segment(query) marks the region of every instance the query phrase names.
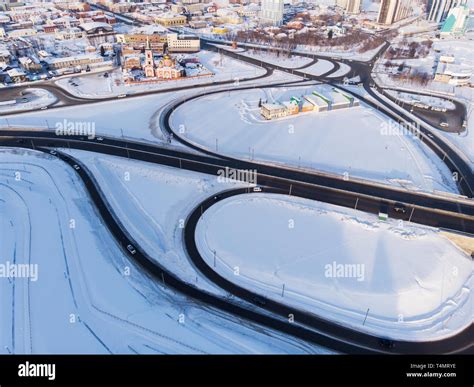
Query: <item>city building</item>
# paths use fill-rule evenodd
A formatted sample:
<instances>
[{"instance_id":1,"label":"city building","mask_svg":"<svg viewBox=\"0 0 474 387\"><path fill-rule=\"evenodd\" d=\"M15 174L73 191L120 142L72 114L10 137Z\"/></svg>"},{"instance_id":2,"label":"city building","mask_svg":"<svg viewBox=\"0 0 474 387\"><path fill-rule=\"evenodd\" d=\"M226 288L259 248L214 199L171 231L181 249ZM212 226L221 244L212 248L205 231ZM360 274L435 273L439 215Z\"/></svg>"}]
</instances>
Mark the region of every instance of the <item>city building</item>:
<instances>
[{"instance_id":1,"label":"city building","mask_svg":"<svg viewBox=\"0 0 474 387\"><path fill-rule=\"evenodd\" d=\"M336 0L336 6L342 8L345 12L353 14L357 14L360 13L361 9L361 0Z\"/></svg>"},{"instance_id":2,"label":"city building","mask_svg":"<svg viewBox=\"0 0 474 387\"><path fill-rule=\"evenodd\" d=\"M247 4L249 5L242 6L237 9L237 13L242 17L253 18L253 17L257 17L260 11L260 6L257 4Z\"/></svg>"},{"instance_id":3,"label":"city building","mask_svg":"<svg viewBox=\"0 0 474 387\"><path fill-rule=\"evenodd\" d=\"M145 52L145 61L143 66L143 70L145 74L145 77L150 78L156 77L155 76L155 67L153 51L152 51L148 40L147 45Z\"/></svg>"},{"instance_id":4,"label":"city building","mask_svg":"<svg viewBox=\"0 0 474 387\"><path fill-rule=\"evenodd\" d=\"M361 0L347 0L347 5L346 3L345 11L348 13L355 14L359 14L361 10Z\"/></svg>"},{"instance_id":5,"label":"city building","mask_svg":"<svg viewBox=\"0 0 474 387\"><path fill-rule=\"evenodd\" d=\"M17 68L14 68L7 71L6 72L12 83L18 83L25 82L27 78L27 74L22 70Z\"/></svg>"},{"instance_id":6,"label":"city building","mask_svg":"<svg viewBox=\"0 0 474 387\"><path fill-rule=\"evenodd\" d=\"M87 34L85 31L79 28L69 28L64 30L56 31L55 34L55 38L59 40L64 40L77 39L85 37Z\"/></svg>"},{"instance_id":7,"label":"city building","mask_svg":"<svg viewBox=\"0 0 474 387\"><path fill-rule=\"evenodd\" d=\"M30 28L25 28L23 29L15 29L8 32L8 36L11 38L15 38L33 36L37 34L37 33L36 29Z\"/></svg>"},{"instance_id":8,"label":"city building","mask_svg":"<svg viewBox=\"0 0 474 387\"><path fill-rule=\"evenodd\" d=\"M150 47L154 52L161 53L164 51L165 44L167 44L168 40L166 35L162 34L155 33L151 34L139 33L134 34L120 34L116 35L117 42L125 45L131 47L136 50L142 50L146 48L148 43Z\"/></svg>"},{"instance_id":9,"label":"city building","mask_svg":"<svg viewBox=\"0 0 474 387\"><path fill-rule=\"evenodd\" d=\"M438 23L442 23L447 17L449 12L452 8L457 6L466 4L467 0L430 0L428 4L427 10L428 10L427 16L427 20Z\"/></svg>"},{"instance_id":10,"label":"city building","mask_svg":"<svg viewBox=\"0 0 474 387\"><path fill-rule=\"evenodd\" d=\"M262 0L261 5L260 18L263 23L278 26L282 25L283 21L284 4L283 0Z\"/></svg>"},{"instance_id":11,"label":"city building","mask_svg":"<svg viewBox=\"0 0 474 387\"><path fill-rule=\"evenodd\" d=\"M326 100L315 94L311 94L313 95L306 95L302 97L307 101L312 104L313 108L311 109L317 112L327 111L328 109L328 103Z\"/></svg>"},{"instance_id":12,"label":"city building","mask_svg":"<svg viewBox=\"0 0 474 387\"><path fill-rule=\"evenodd\" d=\"M168 34L167 37L168 52L200 52L200 37L192 35L176 34Z\"/></svg>"},{"instance_id":13,"label":"city building","mask_svg":"<svg viewBox=\"0 0 474 387\"><path fill-rule=\"evenodd\" d=\"M214 34L222 35L225 34L229 32L228 28L224 26L215 26L217 27L213 27L211 31L212 31L213 35Z\"/></svg>"},{"instance_id":14,"label":"city building","mask_svg":"<svg viewBox=\"0 0 474 387\"><path fill-rule=\"evenodd\" d=\"M204 20L191 20L189 23L189 25L191 28L198 29L207 27L207 22Z\"/></svg>"},{"instance_id":15,"label":"city building","mask_svg":"<svg viewBox=\"0 0 474 387\"><path fill-rule=\"evenodd\" d=\"M472 69L468 66L461 64L449 63L443 62L440 60L437 66L434 80L439 82L446 83L456 86L460 86L467 85L471 83L472 73Z\"/></svg>"},{"instance_id":16,"label":"city building","mask_svg":"<svg viewBox=\"0 0 474 387\"><path fill-rule=\"evenodd\" d=\"M98 22L91 22L87 23L83 23L79 25L79 29L80 28L88 34L98 34L109 33L113 33L113 29L108 23Z\"/></svg>"},{"instance_id":17,"label":"city building","mask_svg":"<svg viewBox=\"0 0 474 387\"><path fill-rule=\"evenodd\" d=\"M409 0L382 0L380 6L377 21L377 23L385 25L390 25L404 19L409 17L412 13L412 9Z\"/></svg>"},{"instance_id":18,"label":"city building","mask_svg":"<svg viewBox=\"0 0 474 387\"><path fill-rule=\"evenodd\" d=\"M286 108L286 115L295 115L299 113L299 104L300 100L294 97L293 97L289 100L291 101L285 101L282 103Z\"/></svg>"},{"instance_id":19,"label":"city building","mask_svg":"<svg viewBox=\"0 0 474 387\"><path fill-rule=\"evenodd\" d=\"M34 73L42 71L42 66L40 63L39 59L35 57L22 57L18 58L20 65L25 71L30 72L34 72Z\"/></svg>"},{"instance_id":20,"label":"city building","mask_svg":"<svg viewBox=\"0 0 474 387\"><path fill-rule=\"evenodd\" d=\"M48 57L43 60L48 64L48 68L51 70L55 70L69 68L80 67L84 69L88 66L100 64L104 62L104 58L98 55L92 54L80 54L80 55L65 57L55 58L57 57Z\"/></svg>"},{"instance_id":21,"label":"city building","mask_svg":"<svg viewBox=\"0 0 474 387\"><path fill-rule=\"evenodd\" d=\"M469 17L469 9L467 5L461 5L463 6L458 6L451 9L445 21L442 26L440 33L441 37L444 37L454 35L460 35L464 34L467 24Z\"/></svg>"},{"instance_id":22,"label":"city building","mask_svg":"<svg viewBox=\"0 0 474 387\"><path fill-rule=\"evenodd\" d=\"M182 26L186 24L187 20L186 16L172 13L164 13L160 15L159 15L155 18L155 22L165 27L169 27Z\"/></svg>"},{"instance_id":23,"label":"city building","mask_svg":"<svg viewBox=\"0 0 474 387\"><path fill-rule=\"evenodd\" d=\"M184 74L184 69L176 60L172 58L168 55L164 55L157 65L155 64L154 55L152 50L148 44L145 50L145 59L143 67L144 74L146 78L170 79L174 79L181 78Z\"/></svg>"},{"instance_id":24,"label":"city building","mask_svg":"<svg viewBox=\"0 0 474 387\"><path fill-rule=\"evenodd\" d=\"M266 103L262 105L260 110L263 117L268 120L279 118L287 116L287 109L284 105L277 103Z\"/></svg>"},{"instance_id":25,"label":"city building","mask_svg":"<svg viewBox=\"0 0 474 387\"><path fill-rule=\"evenodd\" d=\"M1 46L0 48L0 63L9 64L11 60L11 55L9 51L10 50L4 49Z\"/></svg>"},{"instance_id":26,"label":"city building","mask_svg":"<svg viewBox=\"0 0 474 387\"><path fill-rule=\"evenodd\" d=\"M140 69L141 67L141 63L140 56L137 52L136 54L128 54L122 57L122 68L127 71L131 70Z\"/></svg>"},{"instance_id":27,"label":"city building","mask_svg":"<svg viewBox=\"0 0 474 387\"><path fill-rule=\"evenodd\" d=\"M309 95L304 95L300 97L292 96L289 101L273 103L265 103L261 105L260 112L263 117L268 120L274 119L311 111L320 112L349 108L359 106L360 101L349 94L335 88L322 92L314 91Z\"/></svg>"},{"instance_id":28,"label":"city building","mask_svg":"<svg viewBox=\"0 0 474 387\"><path fill-rule=\"evenodd\" d=\"M184 75L184 70L182 66L177 63L175 59L171 58L169 55L165 55L159 62L155 73L157 78L162 79L175 79L180 78Z\"/></svg>"}]
</instances>

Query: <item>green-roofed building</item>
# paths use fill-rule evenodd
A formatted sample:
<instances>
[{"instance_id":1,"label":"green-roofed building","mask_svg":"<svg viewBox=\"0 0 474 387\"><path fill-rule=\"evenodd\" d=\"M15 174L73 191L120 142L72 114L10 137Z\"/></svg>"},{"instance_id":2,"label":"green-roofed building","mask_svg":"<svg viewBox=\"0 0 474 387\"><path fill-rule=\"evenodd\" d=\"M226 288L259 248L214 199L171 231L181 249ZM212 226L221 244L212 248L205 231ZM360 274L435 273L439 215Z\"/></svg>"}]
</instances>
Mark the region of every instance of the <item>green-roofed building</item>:
<instances>
[{"instance_id":1,"label":"green-roofed building","mask_svg":"<svg viewBox=\"0 0 474 387\"><path fill-rule=\"evenodd\" d=\"M449 13L447 18L443 24L441 30L441 36L454 35L460 35L464 33L466 29L467 23L469 16L469 8L465 5L453 7Z\"/></svg>"}]
</instances>

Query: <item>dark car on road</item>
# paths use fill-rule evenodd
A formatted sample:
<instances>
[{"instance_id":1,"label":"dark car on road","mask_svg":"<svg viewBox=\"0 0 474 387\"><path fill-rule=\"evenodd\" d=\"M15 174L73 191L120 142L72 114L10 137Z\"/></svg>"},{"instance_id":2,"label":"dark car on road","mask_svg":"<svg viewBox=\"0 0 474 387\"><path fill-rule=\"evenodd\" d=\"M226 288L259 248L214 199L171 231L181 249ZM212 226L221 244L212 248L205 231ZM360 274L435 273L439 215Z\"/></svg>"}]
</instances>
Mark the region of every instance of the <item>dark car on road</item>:
<instances>
[{"instance_id":1,"label":"dark car on road","mask_svg":"<svg viewBox=\"0 0 474 387\"><path fill-rule=\"evenodd\" d=\"M265 306L266 304L266 300L263 298L258 296L254 296L252 299L254 303L260 306Z\"/></svg>"},{"instance_id":2,"label":"dark car on road","mask_svg":"<svg viewBox=\"0 0 474 387\"><path fill-rule=\"evenodd\" d=\"M407 212L407 208L406 207L403 203L397 202L394 204L394 208L395 212L405 214Z\"/></svg>"},{"instance_id":3,"label":"dark car on road","mask_svg":"<svg viewBox=\"0 0 474 387\"><path fill-rule=\"evenodd\" d=\"M395 346L393 341L389 339L385 338L381 338L379 341L380 346L387 349L391 349Z\"/></svg>"}]
</instances>

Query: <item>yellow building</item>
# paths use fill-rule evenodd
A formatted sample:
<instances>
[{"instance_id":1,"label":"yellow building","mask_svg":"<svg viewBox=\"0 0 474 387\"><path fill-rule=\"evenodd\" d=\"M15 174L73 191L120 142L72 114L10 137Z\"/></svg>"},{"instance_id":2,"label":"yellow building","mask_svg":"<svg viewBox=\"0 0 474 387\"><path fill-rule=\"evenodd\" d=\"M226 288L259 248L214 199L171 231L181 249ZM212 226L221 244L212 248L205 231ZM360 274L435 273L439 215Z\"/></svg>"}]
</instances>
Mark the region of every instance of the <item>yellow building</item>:
<instances>
[{"instance_id":1,"label":"yellow building","mask_svg":"<svg viewBox=\"0 0 474 387\"><path fill-rule=\"evenodd\" d=\"M159 24L165 27L181 26L186 24L187 20L186 16L170 13L165 13L155 18L155 23Z\"/></svg>"},{"instance_id":2,"label":"yellow building","mask_svg":"<svg viewBox=\"0 0 474 387\"><path fill-rule=\"evenodd\" d=\"M147 34L141 33L139 34L122 34L116 35L117 42L132 47L137 50L141 50L146 47L148 41L152 50L159 53L163 52L164 46L167 42L167 36L159 34Z\"/></svg>"},{"instance_id":3,"label":"yellow building","mask_svg":"<svg viewBox=\"0 0 474 387\"><path fill-rule=\"evenodd\" d=\"M212 29L212 33L215 34L226 34L228 32L228 28L222 26L220 27L213 27Z\"/></svg>"},{"instance_id":4,"label":"yellow building","mask_svg":"<svg viewBox=\"0 0 474 387\"><path fill-rule=\"evenodd\" d=\"M277 103L272 104L270 103L265 103L264 105L263 103L260 110L262 115L265 119L270 120L276 118L287 117L288 113L287 107L281 104Z\"/></svg>"}]
</instances>

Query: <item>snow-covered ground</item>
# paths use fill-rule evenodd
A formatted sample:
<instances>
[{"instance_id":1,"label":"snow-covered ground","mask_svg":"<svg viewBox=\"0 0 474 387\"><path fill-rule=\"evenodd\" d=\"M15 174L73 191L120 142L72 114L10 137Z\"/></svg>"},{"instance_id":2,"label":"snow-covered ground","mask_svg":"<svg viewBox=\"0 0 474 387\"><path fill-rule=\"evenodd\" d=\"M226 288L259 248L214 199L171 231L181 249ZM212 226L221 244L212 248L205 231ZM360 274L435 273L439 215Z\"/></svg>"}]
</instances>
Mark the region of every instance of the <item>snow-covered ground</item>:
<instances>
[{"instance_id":1,"label":"snow-covered ground","mask_svg":"<svg viewBox=\"0 0 474 387\"><path fill-rule=\"evenodd\" d=\"M342 63L338 63L340 64L340 68L335 72L330 75L329 78L338 77L346 75L350 70L351 69L349 65Z\"/></svg>"},{"instance_id":2,"label":"snow-covered ground","mask_svg":"<svg viewBox=\"0 0 474 387\"><path fill-rule=\"evenodd\" d=\"M188 260L183 245L183 234L184 221L193 208L206 198L220 191L238 187L245 187L244 183L219 183L217 177L164 166L78 150L63 150L84 163L94 175L112 207L131 234L150 255L158 258L158 262L187 282L195 284L200 274ZM218 290L204 278L198 280L200 287L214 292Z\"/></svg>"},{"instance_id":3,"label":"snow-covered ground","mask_svg":"<svg viewBox=\"0 0 474 387\"><path fill-rule=\"evenodd\" d=\"M39 109L46 106L53 104L57 101L56 97L48 91L43 89L33 88L24 90L24 97L16 99L16 103L10 104L0 105L0 113L14 112L35 109ZM24 103L21 98L25 98L26 100Z\"/></svg>"},{"instance_id":4,"label":"snow-covered ground","mask_svg":"<svg viewBox=\"0 0 474 387\"><path fill-rule=\"evenodd\" d=\"M424 92L439 93L447 96L454 95L455 87L449 84L436 81L429 81L427 85L421 85L409 79L391 76L393 70L386 69L378 62L374 67L372 75L377 84L382 87L398 88L402 88L408 91L419 91L421 87ZM420 71L424 71L431 75L432 70L428 67L432 64L425 65L417 61L416 66ZM402 62L410 62L410 60L405 60Z\"/></svg>"},{"instance_id":5,"label":"snow-covered ground","mask_svg":"<svg viewBox=\"0 0 474 387\"><path fill-rule=\"evenodd\" d=\"M450 133L431 127L431 130L442 136L446 139L450 146L456 148L459 153L471 167L474 172L474 134L473 136L474 128L474 124L471 115L474 103L470 100L467 106L467 126L465 131L460 134ZM395 107L400 108L400 107L388 98L377 92L378 95L388 103ZM405 114L411 117L415 123L420 123L421 120L408 111L405 110ZM352 90L359 93L361 89L351 86L347 86ZM364 92L361 93L375 102L375 100ZM426 123L422 122L425 126Z\"/></svg>"},{"instance_id":6,"label":"snow-covered ground","mask_svg":"<svg viewBox=\"0 0 474 387\"><path fill-rule=\"evenodd\" d=\"M472 54L472 41L465 39L433 39L433 45L431 50L427 56L420 58L394 59L390 60L395 65L404 64L425 73L429 74L430 77L434 77L436 67L441 55L450 56L454 56L456 65L460 65L474 73L474 57ZM392 69L386 69L383 65L387 59L381 58L374 67L373 75L379 85L398 88L402 87L416 91L420 91L420 85L411 81L412 80L389 76ZM453 94L457 97L462 97L468 100L472 100L472 90L468 87L457 87L450 84L432 80L430 80L427 85L422 86L423 91L427 92Z\"/></svg>"},{"instance_id":7,"label":"snow-covered ground","mask_svg":"<svg viewBox=\"0 0 474 387\"><path fill-rule=\"evenodd\" d=\"M308 67L302 70L301 71L308 74L316 76L319 76L324 74L333 69L334 67L332 63L326 60L320 59L318 59L318 60L315 64Z\"/></svg>"},{"instance_id":8,"label":"snow-covered ground","mask_svg":"<svg viewBox=\"0 0 474 387\"><path fill-rule=\"evenodd\" d=\"M245 62L231 58L223 54L201 50L199 53L195 54L200 60L202 64L216 75L213 80L225 80L239 78L238 79L255 77L264 74L265 70L258 66L255 66Z\"/></svg>"},{"instance_id":9,"label":"snow-covered ground","mask_svg":"<svg viewBox=\"0 0 474 387\"><path fill-rule=\"evenodd\" d=\"M192 141L215 151L217 144L218 152L240 158L249 158L307 168L312 168L340 175L347 173L349 177L357 177L408 188L429 191L435 190L457 192L456 186L446 166L425 146L415 138L373 109L364 106L320 113L311 112L265 122L261 116L258 107L258 101L287 101L292 96L299 96L310 93L314 90L327 91L324 85L307 87L274 88L215 94L194 100L183 105L172 114L171 123L174 128L184 125L185 131L184 136ZM225 122L232 123L228 125L221 125Z\"/></svg>"},{"instance_id":10,"label":"snow-covered ground","mask_svg":"<svg viewBox=\"0 0 474 387\"><path fill-rule=\"evenodd\" d=\"M344 58L363 61L370 61L379 51L383 45L364 52L359 52L357 47L353 47L349 49L343 47L327 46L318 46L300 45L293 51L295 54L302 53L309 53L324 56ZM199 30L187 29L188 32L202 36L208 39L213 40L212 44L219 45L219 42L233 43L231 41L227 40L222 37L214 35L210 35L206 33L205 29ZM246 48L258 47L268 48L268 45L255 44L251 43L238 43L241 44L245 44Z\"/></svg>"},{"instance_id":11,"label":"snow-covered ground","mask_svg":"<svg viewBox=\"0 0 474 387\"><path fill-rule=\"evenodd\" d=\"M358 52L356 48L354 48L351 50L344 50L343 48L339 49L336 47L304 46L299 46L294 52L312 53L323 56L336 57L347 59L350 59L362 61L369 61L378 53L382 46L363 52Z\"/></svg>"},{"instance_id":12,"label":"snow-covered ground","mask_svg":"<svg viewBox=\"0 0 474 387\"><path fill-rule=\"evenodd\" d=\"M234 52L238 53L246 51L246 49L244 48L239 47L233 48L232 46L223 44L211 44L214 46L223 49L227 51Z\"/></svg>"},{"instance_id":13,"label":"snow-covered ground","mask_svg":"<svg viewBox=\"0 0 474 387\"><path fill-rule=\"evenodd\" d=\"M314 313L341 324L380 336L406 340L432 340L452 335L470 325L473 319L472 306L473 263L470 257L444 237L436 229L390 220L383 223L374 215L299 198L255 193L248 195L239 195L221 201L206 211L198 224L196 238L199 250L209 266L214 267L214 251L216 256L215 270L230 280L267 297Z\"/></svg>"},{"instance_id":14,"label":"snow-covered ground","mask_svg":"<svg viewBox=\"0 0 474 387\"><path fill-rule=\"evenodd\" d=\"M121 71L117 69L111 72L109 77L105 77L101 74L88 75L70 78L63 78L55 83L76 96L92 98L104 98L127 93L131 94L149 91L174 88L192 85L200 85L219 81L223 81L256 77L265 73L264 69L230 58L224 55L204 50L192 55L198 57L200 61L213 75L190 78L182 78L175 80L165 80L155 83L148 83L128 85L123 82ZM77 84L77 86L73 85L70 80Z\"/></svg>"},{"instance_id":15,"label":"snow-covered ground","mask_svg":"<svg viewBox=\"0 0 474 387\"><path fill-rule=\"evenodd\" d=\"M185 94L182 92L165 93L135 98L104 102L90 105L86 107L80 106L49 110L25 114L8 116L8 120L0 118L0 125L4 126L9 125L15 126L49 128L54 130L57 124L65 121L74 123L78 122L93 125L97 135L107 135L121 137L123 129L124 136L128 138L156 142L161 142L161 131L157 126L157 117L159 112L164 106L175 98Z\"/></svg>"},{"instance_id":16,"label":"snow-covered ground","mask_svg":"<svg viewBox=\"0 0 474 387\"><path fill-rule=\"evenodd\" d=\"M474 108L474 102L471 101L468 107L468 113L467 126L466 131L460 134L450 133L442 131L438 132L443 136L461 152L470 163L471 168L474 173L474 120L472 116L472 112Z\"/></svg>"},{"instance_id":17,"label":"snow-covered ground","mask_svg":"<svg viewBox=\"0 0 474 387\"><path fill-rule=\"evenodd\" d=\"M66 122L83 123L94 126L97 135L104 135L121 137L123 132L124 137L130 139L158 143L166 142L158 123L160 113L165 106L175 100L194 92L198 93L207 89L201 88L195 89L160 93L152 95L120 99L92 104L87 106L66 107L59 109L41 111L18 115L12 115L7 118L0 117L0 127L30 127L54 130L57 124ZM255 84L255 85L284 82L299 81L299 77L280 71L274 71L272 75L264 79L239 83L243 86ZM209 87L207 90L234 87L231 85ZM179 142L174 144L180 146Z\"/></svg>"},{"instance_id":18,"label":"snow-covered ground","mask_svg":"<svg viewBox=\"0 0 474 387\"><path fill-rule=\"evenodd\" d=\"M433 45L433 49L442 52L443 54L450 55L454 56L457 62L470 67L474 70L474 57L472 53L472 40L464 39L436 39Z\"/></svg>"},{"instance_id":19,"label":"snow-covered ground","mask_svg":"<svg viewBox=\"0 0 474 387\"><path fill-rule=\"evenodd\" d=\"M260 60L264 62L281 66L289 68L298 68L306 65L312 62L311 58L294 55L290 57L284 54L277 55L276 53L264 51L250 49L245 52L241 53L241 55L249 57Z\"/></svg>"},{"instance_id":20,"label":"snow-covered ground","mask_svg":"<svg viewBox=\"0 0 474 387\"><path fill-rule=\"evenodd\" d=\"M0 278L0 353L236 353L316 353L324 350L255 326L195 303L149 278L127 258L111 236L87 197L87 193L76 173L57 158L38 152L3 148L0 153L0 264L26 264L37 265L37 281L31 281L27 278ZM149 214L143 218L158 228L168 227L166 216L153 220ZM159 203L159 197L148 195L148 202ZM141 187L146 187L144 175Z\"/></svg>"},{"instance_id":21,"label":"snow-covered ground","mask_svg":"<svg viewBox=\"0 0 474 387\"><path fill-rule=\"evenodd\" d=\"M400 101L407 103L421 103L432 107L450 110L454 109L455 105L450 101L443 98L432 96L421 95L403 92L394 90L386 89L386 92L396 98Z\"/></svg>"}]
</instances>

